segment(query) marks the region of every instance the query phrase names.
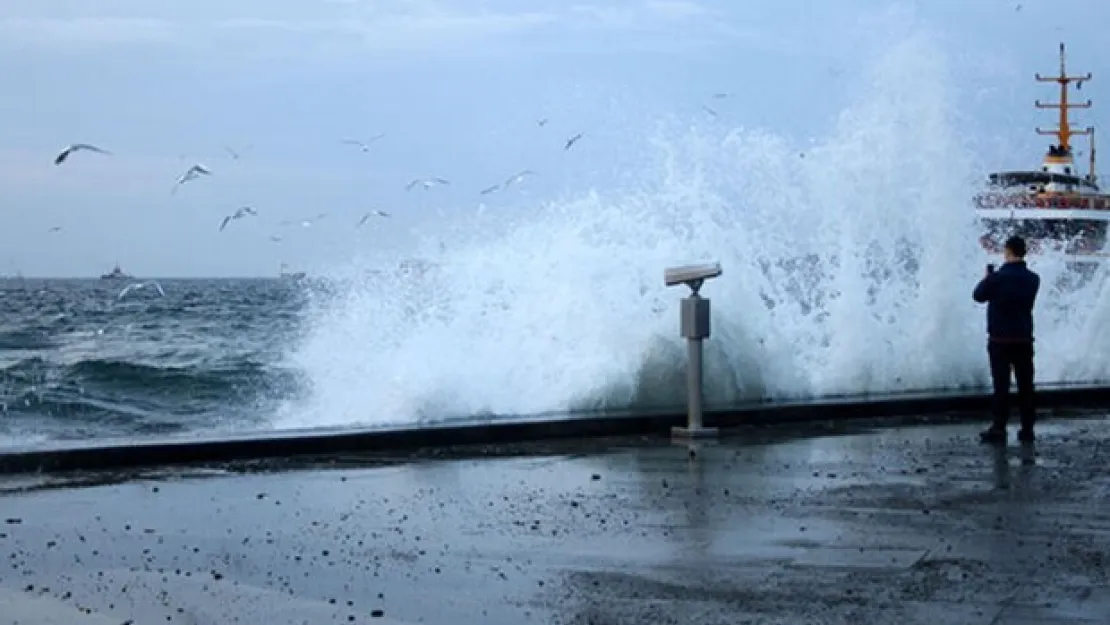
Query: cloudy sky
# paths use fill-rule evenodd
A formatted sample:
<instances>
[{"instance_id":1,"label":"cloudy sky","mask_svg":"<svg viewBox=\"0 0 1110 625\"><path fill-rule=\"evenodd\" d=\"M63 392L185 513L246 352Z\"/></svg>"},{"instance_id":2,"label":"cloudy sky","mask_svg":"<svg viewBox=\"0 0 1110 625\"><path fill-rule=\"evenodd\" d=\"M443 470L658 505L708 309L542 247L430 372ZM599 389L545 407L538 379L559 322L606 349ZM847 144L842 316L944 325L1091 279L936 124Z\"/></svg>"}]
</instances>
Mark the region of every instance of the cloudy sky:
<instances>
[{"instance_id":1,"label":"cloudy sky","mask_svg":"<svg viewBox=\"0 0 1110 625\"><path fill-rule=\"evenodd\" d=\"M1052 97L1030 79L1033 71L1053 72L1057 42L1066 39L1074 68L1097 76L1085 90L1110 117L1109 46L1099 30L1110 21L1110 6L1098 0L925 0L891 3L878 0L104 0L3 0L0 17L0 274L67 276L101 273L116 262L141 275L273 275L280 263L322 267L369 248L404 251L422 237L444 236L480 209L510 211L522 219L545 200L582 194L638 169L644 136L662 119L766 129L800 143L823 132L849 98L859 96L861 66L900 39L925 32L944 49L961 94L967 136L981 158L1009 168L1036 164L1043 144L1030 127L1050 123L1029 105L1032 99ZM112 151L111 157L81 152L59 167L51 163L59 149L72 142L90 142ZM478 191L526 168L540 174L506 193L479 197ZM217 232L222 217L242 205L253 205L260 215ZM172 193L175 179L195 162L215 172ZM447 187L406 191L409 180L434 176L451 180ZM359 216L373 208L394 214L355 231ZM342 140L366 138L385 133L365 154ZM284 224L326 214L309 228ZM583 140L564 152L565 139L582 132Z\"/></svg>"}]
</instances>

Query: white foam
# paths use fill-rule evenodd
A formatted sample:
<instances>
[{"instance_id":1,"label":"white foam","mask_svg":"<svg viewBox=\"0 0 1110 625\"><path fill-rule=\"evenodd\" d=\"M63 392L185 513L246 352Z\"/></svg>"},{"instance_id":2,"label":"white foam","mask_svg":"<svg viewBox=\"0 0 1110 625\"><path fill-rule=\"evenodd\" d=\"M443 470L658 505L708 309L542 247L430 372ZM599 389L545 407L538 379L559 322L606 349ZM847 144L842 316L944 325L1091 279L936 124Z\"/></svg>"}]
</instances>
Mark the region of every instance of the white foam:
<instances>
[{"instance_id":1,"label":"white foam","mask_svg":"<svg viewBox=\"0 0 1110 625\"><path fill-rule=\"evenodd\" d=\"M672 125L641 145L630 137L627 148L655 155L655 165L639 172L640 186L583 191L571 200L517 207L518 222L493 234L483 234L482 216L472 216L472 235L426 254L437 266L421 279L363 279L364 271L400 259L358 258L330 272L340 289L314 308L311 333L290 359L312 382L310 399L287 407L278 418L279 427L400 422L484 413L513 414L681 402L684 351L678 335L677 304L685 290L662 287L663 267L707 260L721 261L725 273L702 290L713 301L714 331L708 344L707 399L713 404L760 396L781 398L986 384L984 313L969 298L984 263L970 199L977 173L956 121L943 52L923 37L911 37L875 61L859 104L843 112L824 140L802 147L775 133L739 129L725 132ZM1063 269L1046 260L1039 268L1047 284L1038 310L1039 380L1083 379L1110 373L1110 351L1096 321L1110 313L1095 285L1063 302L1052 300L1048 286ZM788 272L780 262L808 255L817 273ZM1086 308L1075 317L1067 312L1074 303Z\"/></svg>"}]
</instances>

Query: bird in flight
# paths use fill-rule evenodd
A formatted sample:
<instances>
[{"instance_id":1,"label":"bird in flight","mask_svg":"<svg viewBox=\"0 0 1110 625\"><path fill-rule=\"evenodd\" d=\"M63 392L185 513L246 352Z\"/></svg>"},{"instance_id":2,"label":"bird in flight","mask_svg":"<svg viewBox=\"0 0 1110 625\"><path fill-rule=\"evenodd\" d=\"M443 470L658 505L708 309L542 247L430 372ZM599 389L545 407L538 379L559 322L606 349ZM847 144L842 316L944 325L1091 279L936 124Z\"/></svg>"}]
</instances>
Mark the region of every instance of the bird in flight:
<instances>
[{"instance_id":1,"label":"bird in flight","mask_svg":"<svg viewBox=\"0 0 1110 625\"><path fill-rule=\"evenodd\" d=\"M161 285L155 281L149 281L147 282L138 282L129 284L122 289L119 293L117 299L121 299L130 292L143 289L149 286L155 287L161 297L166 295Z\"/></svg>"},{"instance_id":2,"label":"bird in flight","mask_svg":"<svg viewBox=\"0 0 1110 625\"><path fill-rule=\"evenodd\" d=\"M229 146L224 146L225 151L230 155L233 160L239 160L241 156L251 149L253 146L252 144L248 144L237 151Z\"/></svg>"},{"instance_id":3,"label":"bird in flight","mask_svg":"<svg viewBox=\"0 0 1110 625\"><path fill-rule=\"evenodd\" d=\"M364 225L371 217L382 217L387 218L391 216L390 213L384 211L378 210L373 210L363 215L357 223L356 227L360 227Z\"/></svg>"},{"instance_id":4,"label":"bird in flight","mask_svg":"<svg viewBox=\"0 0 1110 625\"><path fill-rule=\"evenodd\" d=\"M535 175L535 172L528 170L524 170L514 175L505 181L502 186L503 188L507 188L512 185L520 182L524 179L529 176Z\"/></svg>"},{"instance_id":5,"label":"bird in flight","mask_svg":"<svg viewBox=\"0 0 1110 625\"><path fill-rule=\"evenodd\" d=\"M269 237L270 241L277 243L282 241L282 237L278 235L272 235Z\"/></svg>"},{"instance_id":6,"label":"bird in flight","mask_svg":"<svg viewBox=\"0 0 1110 625\"><path fill-rule=\"evenodd\" d=\"M50 228L49 228L48 232L54 233L55 232L59 232L63 229L62 228L61 226L54 226Z\"/></svg>"},{"instance_id":7,"label":"bird in flight","mask_svg":"<svg viewBox=\"0 0 1110 625\"><path fill-rule=\"evenodd\" d=\"M111 152L90 144L77 143L68 146L59 153L53 161L55 165L60 165L73 153L79 151L89 151L107 155L111 155Z\"/></svg>"},{"instance_id":8,"label":"bird in flight","mask_svg":"<svg viewBox=\"0 0 1110 625\"><path fill-rule=\"evenodd\" d=\"M218 230L223 231L230 221L240 219L247 216L257 216L257 212L250 206L244 206L239 208L231 215L225 216Z\"/></svg>"},{"instance_id":9,"label":"bird in flight","mask_svg":"<svg viewBox=\"0 0 1110 625\"><path fill-rule=\"evenodd\" d=\"M450 184L448 180L441 178L430 178L422 180L418 179L412 181L406 185L405 190L409 191L418 185L422 185L425 190L437 185L445 185Z\"/></svg>"},{"instance_id":10,"label":"bird in flight","mask_svg":"<svg viewBox=\"0 0 1110 625\"><path fill-rule=\"evenodd\" d=\"M344 144L358 146L361 152L369 152L370 146L372 144L384 137L386 133L380 133L365 141L349 139L343 141Z\"/></svg>"},{"instance_id":11,"label":"bird in flight","mask_svg":"<svg viewBox=\"0 0 1110 625\"><path fill-rule=\"evenodd\" d=\"M583 133L578 133L572 137L567 140L564 147L564 151L569 150L576 142L582 138Z\"/></svg>"},{"instance_id":12,"label":"bird in flight","mask_svg":"<svg viewBox=\"0 0 1110 625\"><path fill-rule=\"evenodd\" d=\"M534 171L528 170L524 170L512 176L502 183L489 186L479 191L480 195L487 195L494 192L507 189L512 185L520 182L525 178L532 175L536 175Z\"/></svg>"},{"instance_id":13,"label":"bird in flight","mask_svg":"<svg viewBox=\"0 0 1110 625\"><path fill-rule=\"evenodd\" d=\"M198 178L202 175L211 175L211 171L201 164L194 164L176 181L175 185L171 191L171 194L176 193L179 186Z\"/></svg>"},{"instance_id":14,"label":"bird in flight","mask_svg":"<svg viewBox=\"0 0 1110 625\"><path fill-rule=\"evenodd\" d=\"M537 120L537 124L539 127L543 127L548 123L548 119L547 118L544 118Z\"/></svg>"},{"instance_id":15,"label":"bird in flight","mask_svg":"<svg viewBox=\"0 0 1110 625\"><path fill-rule=\"evenodd\" d=\"M313 225L314 221L322 219L328 215L325 213L320 213L314 219L292 220L285 220L279 223L284 226L297 224L305 228L311 227Z\"/></svg>"}]
</instances>

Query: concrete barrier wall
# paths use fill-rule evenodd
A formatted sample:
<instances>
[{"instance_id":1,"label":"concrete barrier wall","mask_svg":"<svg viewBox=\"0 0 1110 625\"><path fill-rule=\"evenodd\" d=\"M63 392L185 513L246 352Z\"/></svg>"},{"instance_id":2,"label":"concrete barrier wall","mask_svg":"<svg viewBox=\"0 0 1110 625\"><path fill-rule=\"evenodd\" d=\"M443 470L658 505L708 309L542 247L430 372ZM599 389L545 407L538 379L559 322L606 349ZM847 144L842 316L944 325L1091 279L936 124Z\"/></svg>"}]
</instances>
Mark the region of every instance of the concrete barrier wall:
<instances>
[{"instance_id":1,"label":"concrete barrier wall","mask_svg":"<svg viewBox=\"0 0 1110 625\"><path fill-rule=\"evenodd\" d=\"M74 442L0 450L0 473L58 472L84 470L105 470L365 452L400 452L461 445L493 445L557 439L628 435L668 435L672 427L686 424L685 412L662 411L654 413L591 415L550 415L521 419L505 418L448 422L420 427L337 430L295 430L234 435L217 438L164 439ZM759 403L706 411L705 425L722 429L749 425L919 415L988 409L991 397L984 391L919 393L788 402ZM1110 408L1110 386L1083 386L1044 387L1038 390L1039 408Z\"/></svg>"}]
</instances>

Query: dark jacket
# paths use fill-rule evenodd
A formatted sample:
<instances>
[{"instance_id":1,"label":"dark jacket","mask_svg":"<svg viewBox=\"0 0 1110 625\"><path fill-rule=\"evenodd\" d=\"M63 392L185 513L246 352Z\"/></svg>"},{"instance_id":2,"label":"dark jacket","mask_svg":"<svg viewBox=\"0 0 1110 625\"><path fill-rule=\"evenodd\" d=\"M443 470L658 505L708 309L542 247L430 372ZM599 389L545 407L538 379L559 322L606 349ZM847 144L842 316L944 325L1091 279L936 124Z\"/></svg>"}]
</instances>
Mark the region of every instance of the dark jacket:
<instances>
[{"instance_id":1,"label":"dark jacket","mask_svg":"<svg viewBox=\"0 0 1110 625\"><path fill-rule=\"evenodd\" d=\"M1040 284L1040 277L1034 272L1028 269L1024 261L1007 262L980 281L974 289L973 298L976 302L982 303L987 302L987 331L991 340L1014 341L1033 341L1033 317L1032 312Z\"/></svg>"}]
</instances>

